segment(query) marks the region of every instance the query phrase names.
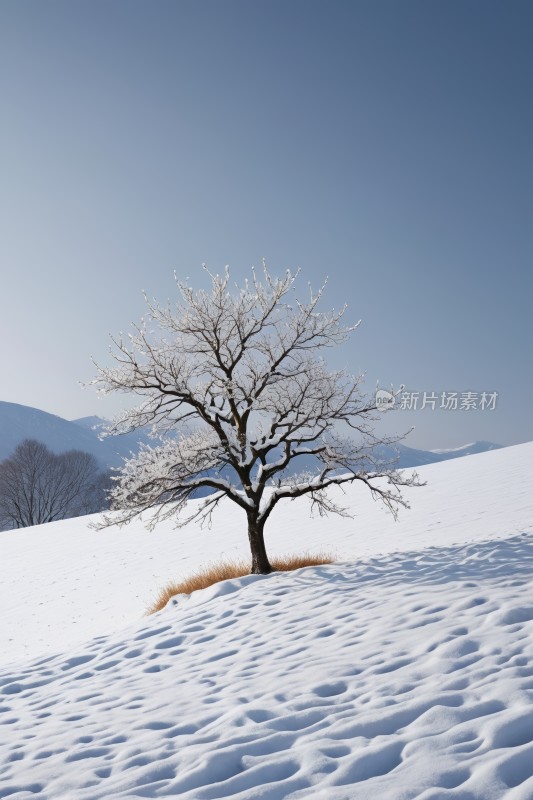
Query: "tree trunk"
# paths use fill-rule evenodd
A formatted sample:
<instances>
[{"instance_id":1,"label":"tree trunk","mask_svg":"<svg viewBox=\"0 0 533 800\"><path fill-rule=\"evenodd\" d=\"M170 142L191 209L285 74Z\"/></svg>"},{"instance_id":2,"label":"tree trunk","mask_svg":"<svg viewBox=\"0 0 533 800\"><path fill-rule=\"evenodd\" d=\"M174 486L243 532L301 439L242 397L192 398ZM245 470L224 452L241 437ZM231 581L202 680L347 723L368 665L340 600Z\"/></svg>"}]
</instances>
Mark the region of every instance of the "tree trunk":
<instances>
[{"instance_id":1,"label":"tree trunk","mask_svg":"<svg viewBox=\"0 0 533 800\"><path fill-rule=\"evenodd\" d=\"M252 557L252 563L251 574L267 574L273 571L265 549L263 525L258 524L257 519L248 517L248 534Z\"/></svg>"}]
</instances>

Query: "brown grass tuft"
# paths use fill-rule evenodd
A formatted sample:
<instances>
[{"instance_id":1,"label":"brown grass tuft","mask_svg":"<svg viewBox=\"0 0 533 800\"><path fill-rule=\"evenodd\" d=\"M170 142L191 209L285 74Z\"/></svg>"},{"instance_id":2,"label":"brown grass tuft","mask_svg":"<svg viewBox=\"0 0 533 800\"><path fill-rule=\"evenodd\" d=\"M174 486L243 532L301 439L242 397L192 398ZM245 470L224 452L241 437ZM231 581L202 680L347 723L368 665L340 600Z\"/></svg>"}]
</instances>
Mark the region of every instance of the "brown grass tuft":
<instances>
[{"instance_id":1,"label":"brown grass tuft","mask_svg":"<svg viewBox=\"0 0 533 800\"><path fill-rule=\"evenodd\" d=\"M195 591L206 588L221 581L245 576L250 574L250 563L242 560L236 560L210 564L178 582L171 582L160 591L153 603L148 609L146 614L151 615L164 608L172 597L178 594L189 594ZM313 554L307 553L280 556L270 559L273 571L289 571L309 566L315 566L334 563L335 558L332 554L323 552Z\"/></svg>"}]
</instances>

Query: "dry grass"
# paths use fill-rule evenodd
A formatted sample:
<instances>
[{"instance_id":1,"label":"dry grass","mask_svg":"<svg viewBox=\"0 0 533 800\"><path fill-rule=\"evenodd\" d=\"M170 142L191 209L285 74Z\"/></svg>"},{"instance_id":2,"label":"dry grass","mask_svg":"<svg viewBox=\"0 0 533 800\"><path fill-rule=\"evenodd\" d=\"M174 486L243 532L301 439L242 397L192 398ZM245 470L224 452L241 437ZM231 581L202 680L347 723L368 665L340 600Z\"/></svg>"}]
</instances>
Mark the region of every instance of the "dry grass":
<instances>
[{"instance_id":1,"label":"dry grass","mask_svg":"<svg viewBox=\"0 0 533 800\"><path fill-rule=\"evenodd\" d=\"M172 597L178 594L189 594L195 591L206 588L221 581L245 576L250 574L250 562L236 560L210 564L178 582L170 583L160 591L153 603L148 609L146 613L150 615L164 608ZM306 553L280 556L270 559L273 571L289 571L309 566L315 566L334 563L335 557L330 553L321 552L316 554Z\"/></svg>"}]
</instances>

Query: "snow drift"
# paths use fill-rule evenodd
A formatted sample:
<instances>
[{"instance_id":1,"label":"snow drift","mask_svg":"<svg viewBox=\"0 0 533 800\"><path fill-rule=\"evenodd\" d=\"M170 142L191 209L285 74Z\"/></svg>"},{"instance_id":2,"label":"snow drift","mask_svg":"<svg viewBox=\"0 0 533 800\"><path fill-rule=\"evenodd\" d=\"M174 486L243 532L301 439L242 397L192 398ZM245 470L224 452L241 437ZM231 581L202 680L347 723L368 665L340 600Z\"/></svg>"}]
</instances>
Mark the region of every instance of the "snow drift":
<instances>
[{"instance_id":1,"label":"snow drift","mask_svg":"<svg viewBox=\"0 0 533 800\"><path fill-rule=\"evenodd\" d=\"M165 526L149 535L140 525L94 533L82 518L0 536L2 663L0 670L0 797L47 800L179 797L188 800L314 798L325 800L386 799L530 800L533 795L533 501L531 490L533 443L424 467L420 471L428 486L409 492L413 508L396 525L358 487L346 490L345 502L357 513L355 519L309 519L305 502L280 507L266 532L270 552L330 547L338 552L339 563L282 574L242 577L175 600L160 614L143 619L143 610L162 583L218 556L246 555L245 532L237 511L224 507L211 532L193 526L178 532Z\"/></svg>"}]
</instances>

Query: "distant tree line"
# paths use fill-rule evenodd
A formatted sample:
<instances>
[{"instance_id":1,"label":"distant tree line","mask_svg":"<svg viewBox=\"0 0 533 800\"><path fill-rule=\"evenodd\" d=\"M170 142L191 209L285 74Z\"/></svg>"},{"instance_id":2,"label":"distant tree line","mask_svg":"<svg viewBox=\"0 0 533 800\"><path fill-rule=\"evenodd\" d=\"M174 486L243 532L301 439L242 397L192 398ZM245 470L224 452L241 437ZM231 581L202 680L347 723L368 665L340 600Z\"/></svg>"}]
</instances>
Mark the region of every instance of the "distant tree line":
<instances>
[{"instance_id":1,"label":"distant tree line","mask_svg":"<svg viewBox=\"0 0 533 800\"><path fill-rule=\"evenodd\" d=\"M108 508L107 492L110 487L110 474L101 470L97 460L93 455L79 450L72 450L56 455L39 441L28 439L17 446L12 455L0 463L0 530L5 530L30 526L102 511Z\"/></svg>"}]
</instances>

